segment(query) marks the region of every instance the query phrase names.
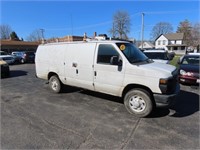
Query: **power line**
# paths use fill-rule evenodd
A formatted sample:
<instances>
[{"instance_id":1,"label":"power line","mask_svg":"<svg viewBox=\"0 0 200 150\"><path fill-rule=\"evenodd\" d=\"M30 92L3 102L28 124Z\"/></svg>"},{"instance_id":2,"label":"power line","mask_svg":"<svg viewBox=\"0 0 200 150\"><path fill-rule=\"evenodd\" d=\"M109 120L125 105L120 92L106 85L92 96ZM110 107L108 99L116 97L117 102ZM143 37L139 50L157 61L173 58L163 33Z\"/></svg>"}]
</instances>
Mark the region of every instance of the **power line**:
<instances>
[{"instance_id":1,"label":"power line","mask_svg":"<svg viewBox=\"0 0 200 150\"><path fill-rule=\"evenodd\" d=\"M143 50L143 45L144 31L144 13L142 13L142 19L141 32L141 38L142 44L142 48Z\"/></svg>"}]
</instances>

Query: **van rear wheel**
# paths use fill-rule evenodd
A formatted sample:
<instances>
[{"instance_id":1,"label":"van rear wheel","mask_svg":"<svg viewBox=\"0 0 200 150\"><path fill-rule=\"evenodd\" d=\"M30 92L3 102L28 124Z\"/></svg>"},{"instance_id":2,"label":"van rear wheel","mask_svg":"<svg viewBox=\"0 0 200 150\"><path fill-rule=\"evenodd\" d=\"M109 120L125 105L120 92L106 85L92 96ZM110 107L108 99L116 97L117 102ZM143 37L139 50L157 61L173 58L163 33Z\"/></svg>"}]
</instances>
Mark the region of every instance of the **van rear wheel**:
<instances>
[{"instance_id":1,"label":"van rear wheel","mask_svg":"<svg viewBox=\"0 0 200 150\"><path fill-rule=\"evenodd\" d=\"M141 89L133 89L126 93L126 94L124 98L124 104L129 113L136 115L138 117L144 117L148 116L151 112L153 108L153 104L149 93L145 90Z\"/></svg>"},{"instance_id":2,"label":"van rear wheel","mask_svg":"<svg viewBox=\"0 0 200 150\"><path fill-rule=\"evenodd\" d=\"M61 83L58 77L54 75L55 76L51 76L49 80L49 88L50 88L52 92L56 93L60 93L61 91Z\"/></svg>"}]
</instances>

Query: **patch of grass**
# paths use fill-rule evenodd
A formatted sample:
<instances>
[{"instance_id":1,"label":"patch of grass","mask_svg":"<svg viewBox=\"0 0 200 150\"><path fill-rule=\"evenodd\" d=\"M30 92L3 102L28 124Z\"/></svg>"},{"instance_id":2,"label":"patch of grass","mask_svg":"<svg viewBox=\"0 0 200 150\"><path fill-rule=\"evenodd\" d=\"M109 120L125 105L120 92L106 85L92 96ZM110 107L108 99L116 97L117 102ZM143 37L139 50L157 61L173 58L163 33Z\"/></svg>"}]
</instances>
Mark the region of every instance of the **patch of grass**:
<instances>
[{"instance_id":1,"label":"patch of grass","mask_svg":"<svg viewBox=\"0 0 200 150\"><path fill-rule=\"evenodd\" d=\"M178 67L178 64L177 63L179 59L182 55L175 55L174 57L170 62L170 64L176 67Z\"/></svg>"}]
</instances>

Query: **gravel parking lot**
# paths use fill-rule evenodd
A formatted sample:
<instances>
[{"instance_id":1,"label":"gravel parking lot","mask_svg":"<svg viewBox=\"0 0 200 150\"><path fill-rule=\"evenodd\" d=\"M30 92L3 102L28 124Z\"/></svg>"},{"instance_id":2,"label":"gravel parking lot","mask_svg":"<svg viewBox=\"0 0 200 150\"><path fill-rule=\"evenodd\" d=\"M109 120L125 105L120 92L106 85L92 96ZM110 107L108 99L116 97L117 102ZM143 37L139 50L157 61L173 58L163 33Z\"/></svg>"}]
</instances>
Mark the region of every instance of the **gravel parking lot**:
<instances>
[{"instance_id":1,"label":"gravel parking lot","mask_svg":"<svg viewBox=\"0 0 200 150\"><path fill-rule=\"evenodd\" d=\"M4 149L200 149L199 140L199 87L181 86L181 91L175 106L170 109L157 109L152 115L147 118L138 118L131 115L127 112L123 104L122 99L115 97L89 91L65 86L64 92L60 94L53 94L48 89L48 85L42 80L35 77L35 64L11 65L11 78L6 78L1 80L1 148Z\"/></svg>"}]
</instances>

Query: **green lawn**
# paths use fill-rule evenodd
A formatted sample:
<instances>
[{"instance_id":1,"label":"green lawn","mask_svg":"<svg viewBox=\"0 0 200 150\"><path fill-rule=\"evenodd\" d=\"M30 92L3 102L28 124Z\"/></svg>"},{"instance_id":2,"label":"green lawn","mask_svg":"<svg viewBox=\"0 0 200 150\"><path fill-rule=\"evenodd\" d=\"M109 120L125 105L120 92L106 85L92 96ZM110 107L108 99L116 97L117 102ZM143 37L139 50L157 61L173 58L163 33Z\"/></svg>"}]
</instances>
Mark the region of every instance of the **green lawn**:
<instances>
[{"instance_id":1,"label":"green lawn","mask_svg":"<svg viewBox=\"0 0 200 150\"><path fill-rule=\"evenodd\" d=\"M170 64L175 66L176 68L178 66L177 62L181 56L182 55L175 55L174 57L170 62Z\"/></svg>"}]
</instances>

